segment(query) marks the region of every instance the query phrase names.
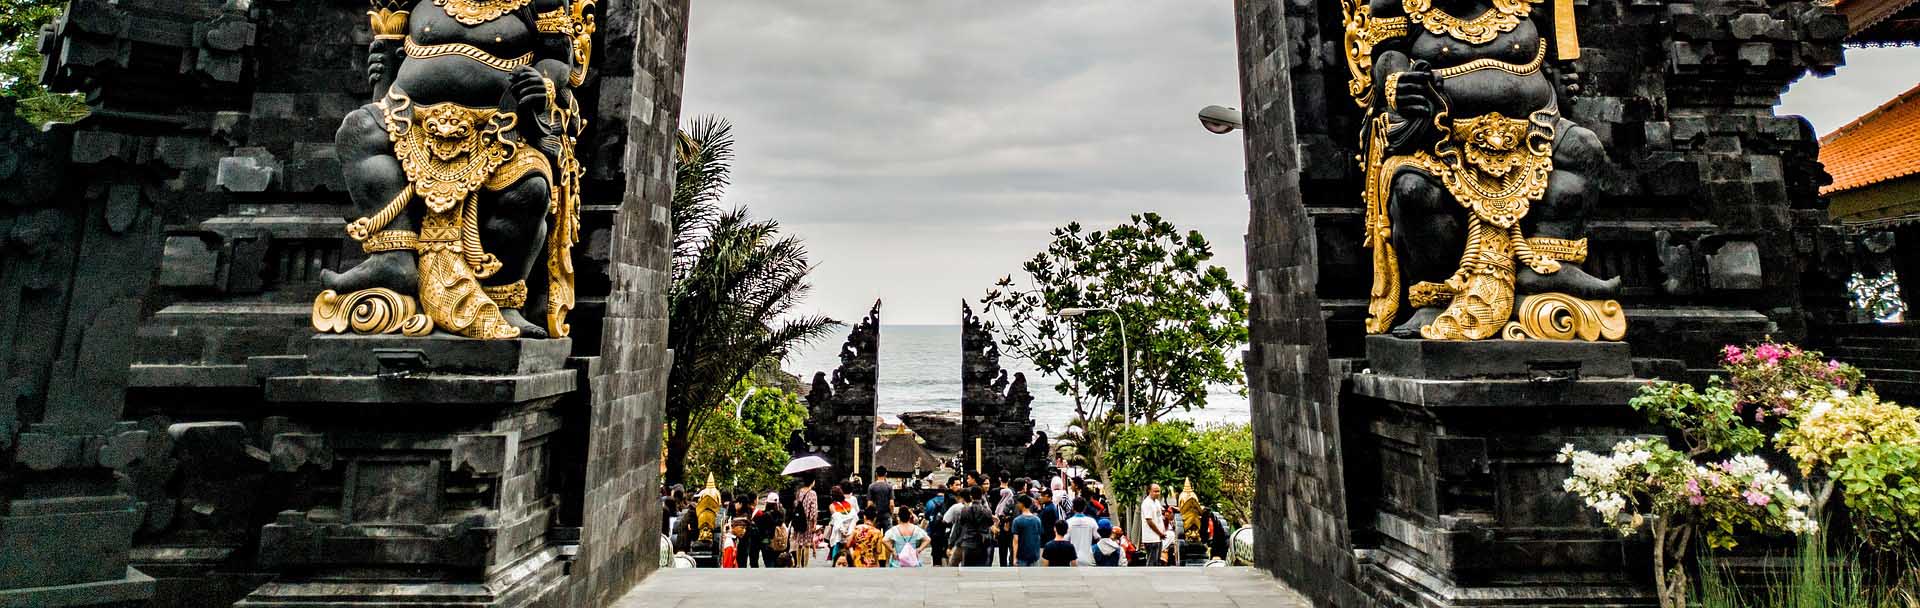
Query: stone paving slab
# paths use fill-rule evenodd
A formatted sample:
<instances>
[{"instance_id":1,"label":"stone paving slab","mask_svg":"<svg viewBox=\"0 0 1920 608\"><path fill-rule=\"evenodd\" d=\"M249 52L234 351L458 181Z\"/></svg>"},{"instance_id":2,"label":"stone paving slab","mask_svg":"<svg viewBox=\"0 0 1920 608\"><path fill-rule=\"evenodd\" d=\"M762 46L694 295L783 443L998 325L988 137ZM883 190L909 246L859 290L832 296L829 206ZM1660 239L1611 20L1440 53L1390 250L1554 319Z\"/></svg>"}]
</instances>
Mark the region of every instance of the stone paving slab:
<instances>
[{"instance_id":1,"label":"stone paving slab","mask_svg":"<svg viewBox=\"0 0 1920 608\"><path fill-rule=\"evenodd\" d=\"M809 568L805 569L670 569L657 572L615 604L616 608L819 608L823 606L927 608L998 606L1072 608L1308 608L1310 602L1264 573L1250 568L954 568L886 569Z\"/></svg>"}]
</instances>

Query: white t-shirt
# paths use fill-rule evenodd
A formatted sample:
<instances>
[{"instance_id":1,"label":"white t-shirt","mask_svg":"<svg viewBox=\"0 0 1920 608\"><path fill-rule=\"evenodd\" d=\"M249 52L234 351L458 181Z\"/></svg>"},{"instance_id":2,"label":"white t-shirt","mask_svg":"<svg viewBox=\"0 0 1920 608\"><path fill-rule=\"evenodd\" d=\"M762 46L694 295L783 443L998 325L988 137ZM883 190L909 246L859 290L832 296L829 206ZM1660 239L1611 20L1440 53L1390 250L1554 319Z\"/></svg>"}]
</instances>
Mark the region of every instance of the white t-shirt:
<instances>
[{"instance_id":1,"label":"white t-shirt","mask_svg":"<svg viewBox=\"0 0 1920 608\"><path fill-rule=\"evenodd\" d=\"M1143 520L1140 529L1140 538L1143 543L1157 543L1163 541L1162 534L1156 530L1155 524L1163 522L1164 505L1159 501L1149 497L1142 500L1140 507L1140 514ZM1148 523L1149 520L1155 523Z\"/></svg>"},{"instance_id":2,"label":"white t-shirt","mask_svg":"<svg viewBox=\"0 0 1920 608\"><path fill-rule=\"evenodd\" d=\"M1097 539L1098 522L1093 518L1083 515L1078 515L1068 518L1068 527L1067 538L1075 548L1078 563L1082 566L1094 566L1093 546Z\"/></svg>"}]
</instances>

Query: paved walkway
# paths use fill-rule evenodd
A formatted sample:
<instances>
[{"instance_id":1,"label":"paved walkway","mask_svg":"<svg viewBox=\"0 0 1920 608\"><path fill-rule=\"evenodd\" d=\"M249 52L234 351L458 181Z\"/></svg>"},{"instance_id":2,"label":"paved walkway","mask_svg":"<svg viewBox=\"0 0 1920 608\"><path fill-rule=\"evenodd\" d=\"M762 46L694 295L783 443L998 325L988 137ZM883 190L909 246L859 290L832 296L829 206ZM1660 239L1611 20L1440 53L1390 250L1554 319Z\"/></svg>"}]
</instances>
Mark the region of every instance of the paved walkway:
<instances>
[{"instance_id":1,"label":"paved walkway","mask_svg":"<svg viewBox=\"0 0 1920 608\"><path fill-rule=\"evenodd\" d=\"M1189 568L1007 568L968 569L952 568L896 569L667 569L658 571L616 604L616 608L820 608L830 606L857 608L978 608L984 606L1070 608L1305 608L1311 604L1261 571L1245 568Z\"/></svg>"}]
</instances>

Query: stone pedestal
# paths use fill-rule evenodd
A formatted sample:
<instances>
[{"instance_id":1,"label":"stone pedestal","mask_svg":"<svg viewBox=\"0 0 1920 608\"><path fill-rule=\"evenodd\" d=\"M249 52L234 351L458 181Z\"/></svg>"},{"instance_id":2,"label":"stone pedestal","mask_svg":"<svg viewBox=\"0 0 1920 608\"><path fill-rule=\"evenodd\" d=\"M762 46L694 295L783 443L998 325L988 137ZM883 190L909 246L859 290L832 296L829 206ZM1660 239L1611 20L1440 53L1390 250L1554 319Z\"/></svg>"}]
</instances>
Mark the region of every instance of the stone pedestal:
<instances>
[{"instance_id":1,"label":"stone pedestal","mask_svg":"<svg viewBox=\"0 0 1920 608\"><path fill-rule=\"evenodd\" d=\"M0 462L10 455L12 468L0 467L0 607L141 606L154 594L154 579L129 565L128 550L149 506L128 494L117 480L119 472L141 464L163 449L166 437L136 423L124 422L96 425L58 410L48 413L52 422L30 425L8 447L6 434L0 433L0 448L13 448L11 455L0 451Z\"/></svg>"},{"instance_id":2,"label":"stone pedestal","mask_svg":"<svg viewBox=\"0 0 1920 608\"><path fill-rule=\"evenodd\" d=\"M276 473L303 477L305 494L261 531L259 563L280 575L236 605L252 607L332 606L361 601L439 606L526 606L555 601L565 579L562 553L547 536L556 510L552 441L561 424L553 406L576 387L578 371L564 368L571 345L567 340L482 341L433 337L319 336L308 342L306 373L267 379L265 399L287 410L290 429L272 437L271 466Z\"/></svg>"},{"instance_id":3,"label":"stone pedestal","mask_svg":"<svg viewBox=\"0 0 1920 608\"><path fill-rule=\"evenodd\" d=\"M1344 420L1346 473L1350 519L1359 566L1358 583L1381 606L1432 608L1460 606L1635 606L1652 604L1642 551L1596 523L1577 498L1560 490L1569 470L1554 457L1565 443L1596 451L1641 433L1646 422L1626 404L1645 380L1634 378L1629 346L1618 343L1536 342L1445 342L1368 337L1368 369L1352 375Z\"/></svg>"},{"instance_id":4,"label":"stone pedestal","mask_svg":"<svg viewBox=\"0 0 1920 608\"><path fill-rule=\"evenodd\" d=\"M154 594L154 580L128 565L127 552L140 521L141 504L122 494L99 494L84 497L22 498L6 501L0 520L0 608L83 606L141 606ZM109 475L107 490L112 491Z\"/></svg>"}]
</instances>

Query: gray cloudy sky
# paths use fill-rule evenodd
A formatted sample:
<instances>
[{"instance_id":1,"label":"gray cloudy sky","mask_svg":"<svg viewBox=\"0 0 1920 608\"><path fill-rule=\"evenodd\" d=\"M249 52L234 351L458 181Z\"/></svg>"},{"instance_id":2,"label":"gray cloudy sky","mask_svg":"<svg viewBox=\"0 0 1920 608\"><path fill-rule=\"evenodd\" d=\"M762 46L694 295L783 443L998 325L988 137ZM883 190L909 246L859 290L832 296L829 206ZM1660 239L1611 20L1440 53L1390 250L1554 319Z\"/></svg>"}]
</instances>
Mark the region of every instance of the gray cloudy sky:
<instances>
[{"instance_id":1,"label":"gray cloudy sky","mask_svg":"<svg viewBox=\"0 0 1920 608\"><path fill-rule=\"evenodd\" d=\"M806 239L818 268L807 308L845 320L857 319L875 297L887 299L886 323L954 324L960 298L977 299L999 276L1011 273L1049 240L1048 229L1076 220L1093 227L1110 227L1137 211L1157 210L1181 227L1202 230L1216 245L1216 262L1244 279L1243 235L1247 216L1239 139L1211 135L1200 128L1193 114L1207 104L1239 105L1231 3L1224 0L972 0L720 0L693 7L684 113L722 115L735 123L738 157L729 202L748 206ZM1851 52L1852 67L1794 93L1789 102L1826 132L1913 85L1920 49Z\"/></svg>"}]
</instances>

